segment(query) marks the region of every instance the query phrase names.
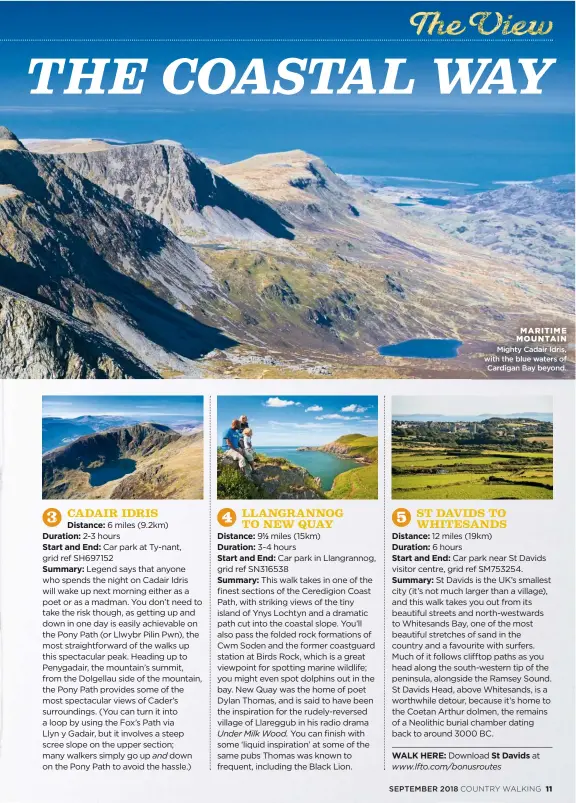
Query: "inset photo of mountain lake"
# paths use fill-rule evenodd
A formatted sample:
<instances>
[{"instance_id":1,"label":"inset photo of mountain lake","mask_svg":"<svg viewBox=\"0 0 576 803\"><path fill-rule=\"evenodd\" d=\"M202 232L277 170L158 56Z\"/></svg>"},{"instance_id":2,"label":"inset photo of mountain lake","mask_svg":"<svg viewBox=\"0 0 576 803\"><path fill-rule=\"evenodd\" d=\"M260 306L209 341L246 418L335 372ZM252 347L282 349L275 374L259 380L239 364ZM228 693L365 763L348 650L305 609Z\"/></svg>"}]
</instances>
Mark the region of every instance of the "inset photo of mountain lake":
<instances>
[{"instance_id":1,"label":"inset photo of mountain lake","mask_svg":"<svg viewBox=\"0 0 576 803\"><path fill-rule=\"evenodd\" d=\"M80 396L44 396L42 415L42 499L130 499L134 500L203 499L203 397L174 395L162 396Z\"/></svg>"},{"instance_id":2,"label":"inset photo of mountain lake","mask_svg":"<svg viewBox=\"0 0 576 803\"><path fill-rule=\"evenodd\" d=\"M218 417L217 486L219 499L378 499L378 399L374 396L288 396L227 396L218 398Z\"/></svg>"},{"instance_id":3,"label":"inset photo of mountain lake","mask_svg":"<svg viewBox=\"0 0 576 803\"><path fill-rule=\"evenodd\" d=\"M551 396L460 396L392 397L392 498L396 500L540 500L553 498L553 417Z\"/></svg>"}]
</instances>

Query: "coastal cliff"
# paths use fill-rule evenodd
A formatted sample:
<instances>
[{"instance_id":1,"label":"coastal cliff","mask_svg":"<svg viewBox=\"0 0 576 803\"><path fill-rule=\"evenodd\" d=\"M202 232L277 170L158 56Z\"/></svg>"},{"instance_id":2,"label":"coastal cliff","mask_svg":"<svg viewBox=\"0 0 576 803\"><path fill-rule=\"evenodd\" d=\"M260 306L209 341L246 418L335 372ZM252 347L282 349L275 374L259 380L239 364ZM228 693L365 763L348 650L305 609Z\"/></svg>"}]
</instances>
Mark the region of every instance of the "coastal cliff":
<instances>
[{"instance_id":1,"label":"coastal cliff","mask_svg":"<svg viewBox=\"0 0 576 803\"><path fill-rule=\"evenodd\" d=\"M358 468L351 469L340 474L335 479L331 489L327 494L327 498L338 499L378 499L378 437L358 434L351 434L343 436L332 442L322 446L312 447L302 447L301 451L318 451L330 453L343 458L353 459L360 464Z\"/></svg>"}]
</instances>

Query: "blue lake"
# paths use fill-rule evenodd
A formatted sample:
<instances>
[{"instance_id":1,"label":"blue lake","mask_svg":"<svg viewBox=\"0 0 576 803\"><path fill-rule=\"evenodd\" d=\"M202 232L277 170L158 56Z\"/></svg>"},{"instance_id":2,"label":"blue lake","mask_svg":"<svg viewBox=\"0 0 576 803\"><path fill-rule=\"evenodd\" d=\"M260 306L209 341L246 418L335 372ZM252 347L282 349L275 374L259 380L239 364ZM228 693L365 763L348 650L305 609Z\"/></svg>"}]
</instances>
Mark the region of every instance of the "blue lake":
<instances>
[{"instance_id":1,"label":"blue lake","mask_svg":"<svg viewBox=\"0 0 576 803\"><path fill-rule=\"evenodd\" d=\"M458 356L458 350L462 343L461 341L453 339L411 339L400 343L382 346L378 350L381 355L386 356L410 358L439 359L448 359Z\"/></svg>"},{"instance_id":2,"label":"blue lake","mask_svg":"<svg viewBox=\"0 0 576 803\"><path fill-rule=\"evenodd\" d=\"M90 485L95 488L134 472L137 463L131 459L123 458L110 462L98 467L87 469L90 476Z\"/></svg>"},{"instance_id":3,"label":"blue lake","mask_svg":"<svg viewBox=\"0 0 576 803\"><path fill-rule=\"evenodd\" d=\"M440 198L434 197L421 197L419 202L432 206L444 206L449 205L450 201Z\"/></svg>"},{"instance_id":4,"label":"blue lake","mask_svg":"<svg viewBox=\"0 0 576 803\"><path fill-rule=\"evenodd\" d=\"M421 197L411 202L398 202L393 205L400 207L411 207L415 206L419 203L432 206L444 206L449 205L450 201L440 198L432 197Z\"/></svg>"},{"instance_id":5,"label":"blue lake","mask_svg":"<svg viewBox=\"0 0 576 803\"><path fill-rule=\"evenodd\" d=\"M328 452L304 451L298 451L298 447L261 447L255 446L255 452L271 457L281 457L285 458L294 464L305 468L312 476L320 478L323 491L327 491L331 489L334 479L343 472L360 466L356 461L348 458L342 458Z\"/></svg>"}]
</instances>

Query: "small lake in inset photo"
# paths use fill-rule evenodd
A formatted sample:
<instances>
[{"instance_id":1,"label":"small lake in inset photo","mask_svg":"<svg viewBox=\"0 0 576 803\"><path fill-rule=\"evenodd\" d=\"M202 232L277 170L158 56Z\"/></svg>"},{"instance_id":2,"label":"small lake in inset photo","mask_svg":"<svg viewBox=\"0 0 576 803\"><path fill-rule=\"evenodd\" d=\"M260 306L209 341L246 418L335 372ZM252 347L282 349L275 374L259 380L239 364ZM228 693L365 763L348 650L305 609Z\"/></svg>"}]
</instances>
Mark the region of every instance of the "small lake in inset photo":
<instances>
[{"instance_id":1,"label":"small lake in inset photo","mask_svg":"<svg viewBox=\"0 0 576 803\"><path fill-rule=\"evenodd\" d=\"M299 451L298 447L261 447L256 449L257 453L271 457L282 457L294 464L306 469L314 477L320 477L323 491L329 491L332 487L334 480L339 474L359 466L358 462L352 459L340 457L331 453L319 451Z\"/></svg>"},{"instance_id":2,"label":"small lake in inset photo","mask_svg":"<svg viewBox=\"0 0 576 803\"><path fill-rule=\"evenodd\" d=\"M136 461L128 458L122 458L115 461L109 462L101 466L86 469L90 476L90 485L93 487L101 486L111 481L119 479L124 476L133 473L136 468Z\"/></svg>"},{"instance_id":3,"label":"small lake in inset photo","mask_svg":"<svg viewBox=\"0 0 576 803\"><path fill-rule=\"evenodd\" d=\"M454 339L411 339L400 343L381 346L377 351L383 356L410 358L437 359L448 359L457 357L459 348L463 345L462 341Z\"/></svg>"}]
</instances>

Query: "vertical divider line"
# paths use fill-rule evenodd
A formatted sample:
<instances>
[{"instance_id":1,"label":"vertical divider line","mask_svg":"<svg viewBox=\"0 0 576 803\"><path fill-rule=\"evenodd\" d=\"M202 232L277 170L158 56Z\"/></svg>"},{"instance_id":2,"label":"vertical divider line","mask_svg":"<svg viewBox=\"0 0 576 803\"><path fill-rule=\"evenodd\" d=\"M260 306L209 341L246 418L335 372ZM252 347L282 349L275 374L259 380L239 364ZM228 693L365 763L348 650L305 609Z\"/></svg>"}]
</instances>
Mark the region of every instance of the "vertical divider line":
<instances>
[{"instance_id":1,"label":"vertical divider line","mask_svg":"<svg viewBox=\"0 0 576 803\"><path fill-rule=\"evenodd\" d=\"M384 446L383 453L384 472L383 473L383 618L383 707L383 724L384 728L383 733L383 768L386 772L386 656L387 652L386 635L386 552L387 548L386 539L386 494L387 492L386 481L388 462L388 448L386 408L386 397L382 396L383 414L383 442Z\"/></svg>"},{"instance_id":2,"label":"vertical divider line","mask_svg":"<svg viewBox=\"0 0 576 803\"><path fill-rule=\"evenodd\" d=\"M208 395L208 402L208 495L209 517L209 539L208 562L209 614L209 704L208 710L209 762L209 770L212 770L212 573L211 568L212 546L212 434L212 396Z\"/></svg>"}]
</instances>

